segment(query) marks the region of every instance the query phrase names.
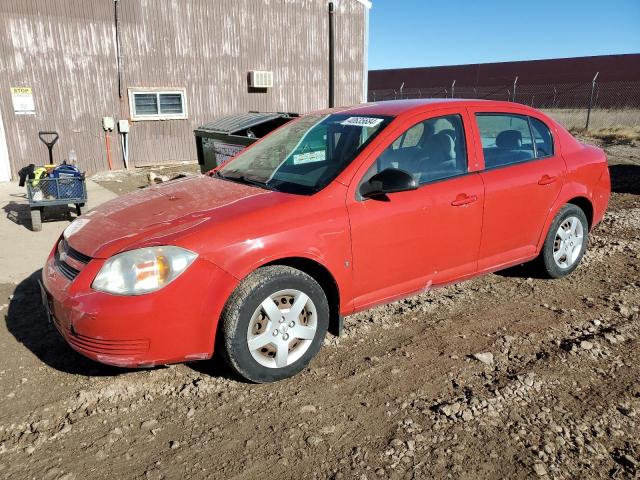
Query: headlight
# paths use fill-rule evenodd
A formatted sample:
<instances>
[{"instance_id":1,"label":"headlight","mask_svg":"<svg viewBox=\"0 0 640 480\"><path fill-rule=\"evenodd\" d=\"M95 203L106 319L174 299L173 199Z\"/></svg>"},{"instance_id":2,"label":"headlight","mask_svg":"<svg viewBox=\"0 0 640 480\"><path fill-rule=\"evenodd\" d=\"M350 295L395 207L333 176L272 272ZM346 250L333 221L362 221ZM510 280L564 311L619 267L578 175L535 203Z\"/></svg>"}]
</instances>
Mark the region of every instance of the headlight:
<instances>
[{"instance_id":1,"label":"headlight","mask_svg":"<svg viewBox=\"0 0 640 480\"><path fill-rule=\"evenodd\" d=\"M121 253L114 256L107 260L92 283L94 289L110 293L124 295L137 295L151 292L161 289L183 273L196 258L197 254L188 250L174 246L158 246L138 249Z\"/></svg>"}]
</instances>

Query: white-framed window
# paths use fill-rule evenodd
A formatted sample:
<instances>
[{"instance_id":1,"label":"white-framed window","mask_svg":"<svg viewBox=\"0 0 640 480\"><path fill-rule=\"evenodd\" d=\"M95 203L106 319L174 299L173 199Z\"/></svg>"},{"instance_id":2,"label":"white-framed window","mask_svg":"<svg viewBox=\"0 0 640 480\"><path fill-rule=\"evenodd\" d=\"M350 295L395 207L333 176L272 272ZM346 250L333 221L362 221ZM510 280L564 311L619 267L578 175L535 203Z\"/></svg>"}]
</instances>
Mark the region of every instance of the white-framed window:
<instances>
[{"instance_id":1,"label":"white-framed window","mask_svg":"<svg viewBox=\"0 0 640 480\"><path fill-rule=\"evenodd\" d=\"M129 102L131 118L133 121L150 120L187 119L187 106L185 89L168 89L146 88L129 88Z\"/></svg>"}]
</instances>

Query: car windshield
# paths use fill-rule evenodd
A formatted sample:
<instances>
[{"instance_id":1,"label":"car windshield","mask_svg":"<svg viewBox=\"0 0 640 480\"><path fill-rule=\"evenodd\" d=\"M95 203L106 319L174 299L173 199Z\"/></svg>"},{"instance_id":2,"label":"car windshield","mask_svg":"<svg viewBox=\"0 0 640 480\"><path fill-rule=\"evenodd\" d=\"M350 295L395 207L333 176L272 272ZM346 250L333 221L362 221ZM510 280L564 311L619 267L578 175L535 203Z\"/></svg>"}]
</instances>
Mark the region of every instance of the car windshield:
<instances>
[{"instance_id":1,"label":"car windshield","mask_svg":"<svg viewBox=\"0 0 640 480\"><path fill-rule=\"evenodd\" d=\"M217 172L218 176L225 179L255 185L263 188L291 193L310 195L320 190L330 183L391 121L391 117L377 116L357 116L346 114L330 114L328 115L308 115L286 125L271 135L240 154Z\"/></svg>"}]
</instances>

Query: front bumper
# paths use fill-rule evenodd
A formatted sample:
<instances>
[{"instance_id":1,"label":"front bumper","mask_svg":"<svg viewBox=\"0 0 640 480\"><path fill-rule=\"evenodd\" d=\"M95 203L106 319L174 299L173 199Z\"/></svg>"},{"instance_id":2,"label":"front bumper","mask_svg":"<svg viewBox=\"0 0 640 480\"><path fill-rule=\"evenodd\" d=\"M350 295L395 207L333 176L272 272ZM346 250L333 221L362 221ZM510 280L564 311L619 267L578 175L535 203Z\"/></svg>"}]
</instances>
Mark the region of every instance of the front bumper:
<instances>
[{"instance_id":1,"label":"front bumper","mask_svg":"<svg viewBox=\"0 0 640 480\"><path fill-rule=\"evenodd\" d=\"M238 282L235 278L208 261L198 258L181 276L159 291L137 296L119 296L93 290L90 285L105 260L91 259L72 281L62 273L53 250L43 269L42 281L52 321L60 333L71 347L83 355L102 363L126 367L142 367L193 360L206 359L212 356L218 320L224 304Z\"/></svg>"}]
</instances>

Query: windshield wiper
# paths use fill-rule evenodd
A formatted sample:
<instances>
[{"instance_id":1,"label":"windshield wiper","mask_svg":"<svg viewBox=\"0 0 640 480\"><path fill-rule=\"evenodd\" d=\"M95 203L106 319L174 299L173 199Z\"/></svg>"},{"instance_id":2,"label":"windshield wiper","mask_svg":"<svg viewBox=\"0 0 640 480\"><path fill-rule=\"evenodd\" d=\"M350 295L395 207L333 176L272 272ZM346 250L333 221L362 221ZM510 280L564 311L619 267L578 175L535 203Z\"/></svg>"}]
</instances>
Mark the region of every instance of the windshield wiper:
<instances>
[{"instance_id":1,"label":"windshield wiper","mask_svg":"<svg viewBox=\"0 0 640 480\"><path fill-rule=\"evenodd\" d=\"M265 182L263 182L250 178L249 178L244 175L234 175L236 176L226 175L222 174L220 171L216 171L216 176L222 179L235 182L240 183L246 184L273 191L278 191L278 189L274 187L269 185Z\"/></svg>"}]
</instances>

